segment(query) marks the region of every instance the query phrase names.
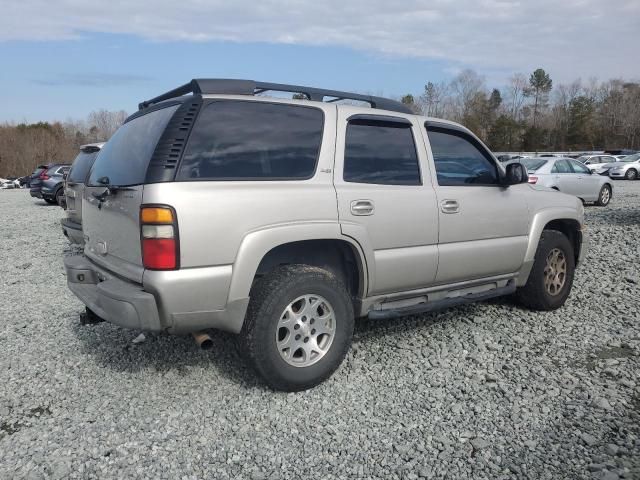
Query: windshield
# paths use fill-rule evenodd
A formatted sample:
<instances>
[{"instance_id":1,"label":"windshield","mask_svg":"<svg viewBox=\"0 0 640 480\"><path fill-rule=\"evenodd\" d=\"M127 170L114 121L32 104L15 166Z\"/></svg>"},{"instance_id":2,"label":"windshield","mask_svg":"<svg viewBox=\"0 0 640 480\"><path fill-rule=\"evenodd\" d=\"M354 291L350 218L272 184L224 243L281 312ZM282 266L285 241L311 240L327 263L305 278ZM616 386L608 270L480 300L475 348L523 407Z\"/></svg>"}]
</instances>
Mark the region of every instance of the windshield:
<instances>
[{"instance_id":1,"label":"windshield","mask_svg":"<svg viewBox=\"0 0 640 480\"><path fill-rule=\"evenodd\" d=\"M636 153L638 154L628 155L618 161L622 162L631 162L636 161L640 159L640 153Z\"/></svg>"},{"instance_id":2,"label":"windshield","mask_svg":"<svg viewBox=\"0 0 640 480\"><path fill-rule=\"evenodd\" d=\"M534 172L540 168L548 162L547 160L541 159L519 159L520 163L524 165L527 170L531 172Z\"/></svg>"},{"instance_id":3,"label":"windshield","mask_svg":"<svg viewBox=\"0 0 640 480\"><path fill-rule=\"evenodd\" d=\"M90 174L88 185L92 186L103 185L97 180L107 177L109 184L116 186L125 186L138 185L144 183L148 165L155 148L171 117L178 107L178 104L145 114L130 121L121 126L118 130L104 146L98 155Z\"/></svg>"}]
</instances>

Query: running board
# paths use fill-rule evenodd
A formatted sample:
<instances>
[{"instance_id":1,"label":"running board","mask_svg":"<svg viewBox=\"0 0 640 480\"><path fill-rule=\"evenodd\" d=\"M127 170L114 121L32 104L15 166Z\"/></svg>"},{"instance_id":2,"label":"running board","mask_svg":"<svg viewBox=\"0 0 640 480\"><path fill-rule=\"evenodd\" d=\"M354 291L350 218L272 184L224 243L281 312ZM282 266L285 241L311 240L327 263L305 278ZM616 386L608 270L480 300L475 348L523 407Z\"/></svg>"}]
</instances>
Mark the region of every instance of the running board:
<instances>
[{"instance_id":1,"label":"running board","mask_svg":"<svg viewBox=\"0 0 640 480\"><path fill-rule=\"evenodd\" d=\"M509 280L506 286L482 292L469 294L462 296L413 305L401 308L393 308L385 310L373 310L368 313L368 319L386 319L417 314L440 310L460 305L482 301L496 297L513 294L516 290L516 285L515 280Z\"/></svg>"}]
</instances>

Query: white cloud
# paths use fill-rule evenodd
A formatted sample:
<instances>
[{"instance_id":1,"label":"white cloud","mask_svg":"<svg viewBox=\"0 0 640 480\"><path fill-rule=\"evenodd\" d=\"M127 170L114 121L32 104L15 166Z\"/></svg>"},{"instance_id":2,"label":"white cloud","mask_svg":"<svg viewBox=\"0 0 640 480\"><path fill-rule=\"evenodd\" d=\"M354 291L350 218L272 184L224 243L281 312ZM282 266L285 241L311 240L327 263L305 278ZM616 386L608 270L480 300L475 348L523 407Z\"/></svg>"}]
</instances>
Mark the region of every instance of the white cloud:
<instances>
[{"instance_id":1,"label":"white cloud","mask_svg":"<svg viewBox=\"0 0 640 480\"><path fill-rule=\"evenodd\" d=\"M640 20L640 0L405 0L401 2L385 0L330 0L318 1L288 0L236 1L220 0L160 0L156 1L120 0L99 3L82 0L25 0L5 6L0 22L0 40L42 40L77 39L85 32L102 32L132 34L154 41L175 41L198 42L215 40L339 46L376 54L442 60L454 67L469 66L491 77L517 71L530 71L539 65L551 72L553 77L562 80L591 76L636 78L640 76L637 49Z\"/></svg>"}]
</instances>

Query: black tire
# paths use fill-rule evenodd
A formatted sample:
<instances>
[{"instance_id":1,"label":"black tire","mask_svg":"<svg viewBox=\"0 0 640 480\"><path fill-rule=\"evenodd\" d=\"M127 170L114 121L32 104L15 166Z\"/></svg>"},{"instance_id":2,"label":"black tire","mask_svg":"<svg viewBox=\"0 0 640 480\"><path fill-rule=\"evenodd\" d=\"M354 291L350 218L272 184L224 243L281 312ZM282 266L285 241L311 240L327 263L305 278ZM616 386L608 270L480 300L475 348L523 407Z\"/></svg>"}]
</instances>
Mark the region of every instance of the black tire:
<instances>
[{"instance_id":1,"label":"black tire","mask_svg":"<svg viewBox=\"0 0 640 480\"><path fill-rule=\"evenodd\" d=\"M258 281L252 289L251 298L243 327L238 339L239 349L241 353L255 370L272 389L287 391L298 391L311 388L319 384L332 375L342 362L350 346L355 322L352 301L343 281L331 272L320 268L304 265L289 265L278 268ZM276 345L276 336L280 319L288 306L298 298L305 295L319 295L328 301L335 317L333 339L325 354L313 364L306 366L294 366L286 362Z\"/></svg>"},{"instance_id":2,"label":"black tire","mask_svg":"<svg viewBox=\"0 0 640 480\"><path fill-rule=\"evenodd\" d=\"M598 206L607 206L609 203L611 199L612 189L611 191L611 186L607 184L605 184L601 189L598 196L598 200L594 203Z\"/></svg>"},{"instance_id":3,"label":"black tire","mask_svg":"<svg viewBox=\"0 0 640 480\"><path fill-rule=\"evenodd\" d=\"M569 240L563 233L553 230L544 230L541 236L536 253L533 266L526 285L517 290L517 297L520 303L534 310L547 311L557 309L564 305L571 291L575 269L575 263L574 250ZM554 249L561 250L566 264L566 272L563 286L553 295L546 290L545 283L545 271L547 259Z\"/></svg>"},{"instance_id":4,"label":"black tire","mask_svg":"<svg viewBox=\"0 0 640 480\"><path fill-rule=\"evenodd\" d=\"M64 192L64 188L60 187L55 193L55 203L57 203L59 207L64 207L65 199Z\"/></svg>"},{"instance_id":5,"label":"black tire","mask_svg":"<svg viewBox=\"0 0 640 480\"><path fill-rule=\"evenodd\" d=\"M47 203L52 205L57 203L56 199L55 198L51 198L43 197L43 200Z\"/></svg>"},{"instance_id":6,"label":"black tire","mask_svg":"<svg viewBox=\"0 0 640 480\"><path fill-rule=\"evenodd\" d=\"M635 169L631 168L625 173L625 179L628 180L636 180L638 177L638 173Z\"/></svg>"}]
</instances>

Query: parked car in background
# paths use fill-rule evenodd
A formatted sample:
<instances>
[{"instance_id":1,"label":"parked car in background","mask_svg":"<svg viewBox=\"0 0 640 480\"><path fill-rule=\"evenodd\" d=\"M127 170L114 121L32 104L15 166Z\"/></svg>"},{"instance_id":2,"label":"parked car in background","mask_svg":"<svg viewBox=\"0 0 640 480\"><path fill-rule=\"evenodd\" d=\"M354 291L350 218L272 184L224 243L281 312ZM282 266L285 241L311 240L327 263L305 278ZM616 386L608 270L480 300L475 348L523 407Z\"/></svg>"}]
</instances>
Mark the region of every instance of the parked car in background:
<instances>
[{"instance_id":1,"label":"parked car in background","mask_svg":"<svg viewBox=\"0 0 640 480\"><path fill-rule=\"evenodd\" d=\"M86 178L94 162L104 143L95 143L81 146L79 153L73 162L65 180L66 217L61 220L61 223L64 235L73 243L82 245L84 243L82 229L82 198L84 191Z\"/></svg>"},{"instance_id":2,"label":"parked car in background","mask_svg":"<svg viewBox=\"0 0 640 480\"><path fill-rule=\"evenodd\" d=\"M594 174L585 165L578 161L570 158L546 158L534 157L517 160L524 165L529 173L529 183L550 188L576 196L584 202L594 202L600 206L605 206L610 202L613 192L612 183L608 177Z\"/></svg>"},{"instance_id":3,"label":"parked car in background","mask_svg":"<svg viewBox=\"0 0 640 480\"><path fill-rule=\"evenodd\" d=\"M603 165L601 168L608 173L609 177L613 179L618 179L635 180L640 178L640 153L636 153L625 157L617 162L610 164Z\"/></svg>"},{"instance_id":4,"label":"parked car in background","mask_svg":"<svg viewBox=\"0 0 640 480\"><path fill-rule=\"evenodd\" d=\"M20 188L20 184L19 179L15 178L0 178L0 189L16 189Z\"/></svg>"},{"instance_id":5,"label":"parked car in background","mask_svg":"<svg viewBox=\"0 0 640 480\"><path fill-rule=\"evenodd\" d=\"M620 160L615 156L611 155L604 155L601 154L597 155L586 155L578 157L577 160L587 166L592 172L599 173L598 169L604 165L616 162Z\"/></svg>"},{"instance_id":6,"label":"parked car in background","mask_svg":"<svg viewBox=\"0 0 640 480\"><path fill-rule=\"evenodd\" d=\"M576 197L529 186L526 169L518 163L503 166L471 131L453 122L415 115L406 105L389 99L313 88L239 80L197 79L139 105L139 111L130 116L102 149L89 173L83 198L82 225L86 243L83 254L64 258L69 289L88 307L88 314L127 328L175 333L194 333L198 343L212 345L205 329L217 328L238 334L239 350L273 389L305 390L327 379L343 360L351 343L355 316L382 319L418 313L514 293L523 304L538 311L560 309L570 293L575 268L585 257L584 208ZM307 100L264 97L259 93L271 91L301 93ZM327 98L368 102L372 108L321 101Z\"/></svg>"},{"instance_id":7,"label":"parked car in background","mask_svg":"<svg viewBox=\"0 0 640 480\"><path fill-rule=\"evenodd\" d=\"M48 203L63 206L64 202L64 174L69 171L70 164L47 164L49 165L37 168L32 175L30 183L30 196L43 199ZM39 170L41 171L36 176L35 173Z\"/></svg>"}]
</instances>

